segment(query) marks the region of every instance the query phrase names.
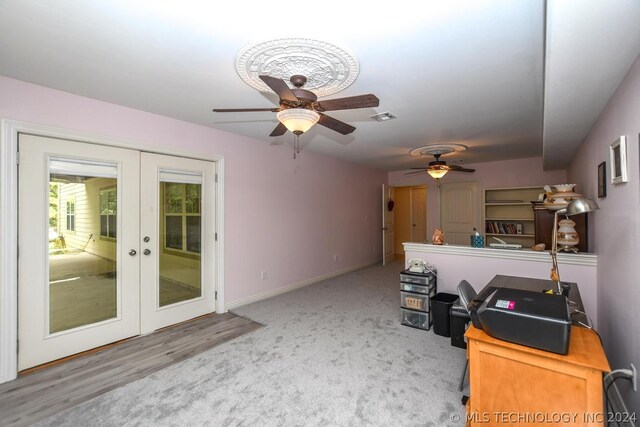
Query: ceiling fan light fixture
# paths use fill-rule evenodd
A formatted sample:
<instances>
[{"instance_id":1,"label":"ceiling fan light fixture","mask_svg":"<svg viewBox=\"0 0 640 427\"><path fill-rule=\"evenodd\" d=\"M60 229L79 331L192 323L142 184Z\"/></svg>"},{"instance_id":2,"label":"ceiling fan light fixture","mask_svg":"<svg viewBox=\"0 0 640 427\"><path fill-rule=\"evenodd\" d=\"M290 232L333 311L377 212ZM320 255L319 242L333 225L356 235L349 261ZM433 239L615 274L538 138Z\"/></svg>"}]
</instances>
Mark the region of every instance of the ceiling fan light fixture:
<instances>
[{"instance_id":1,"label":"ceiling fan light fixture","mask_svg":"<svg viewBox=\"0 0 640 427\"><path fill-rule=\"evenodd\" d=\"M447 169L433 169L427 171L429 175L435 179L440 179L446 175L448 171Z\"/></svg>"},{"instance_id":2,"label":"ceiling fan light fixture","mask_svg":"<svg viewBox=\"0 0 640 427\"><path fill-rule=\"evenodd\" d=\"M320 117L318 113L311 110L300 108L293 108L284 110L277 113L277 118L291 133L298 134L308 131L311 127L317 123Z\"/></svg>"}]
</instances>

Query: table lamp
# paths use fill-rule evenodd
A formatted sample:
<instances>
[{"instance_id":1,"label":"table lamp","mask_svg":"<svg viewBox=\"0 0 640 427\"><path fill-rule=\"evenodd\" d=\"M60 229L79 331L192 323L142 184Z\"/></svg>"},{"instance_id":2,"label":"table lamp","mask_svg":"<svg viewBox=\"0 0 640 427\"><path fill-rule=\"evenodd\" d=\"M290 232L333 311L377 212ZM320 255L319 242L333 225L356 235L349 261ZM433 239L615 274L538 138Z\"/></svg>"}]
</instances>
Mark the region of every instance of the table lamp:
<instances>
[{"instance_id":1,"label":"table lamp","mask_svg":"<svg viewBox=\"0 0 640 427\"><path fill-rule=\"evenodd\" d=\"M552 243L551 247L552 267L550 277L553 281L557 282L557 293L562 295L562 287L560 282L560 278L557 261L557 237L558 217L559 213L568 216L591 212L600 209L594 200L584 197L583 197L572 200L565 208L554 211L554 223L552 233Z\"/></svg>"}]
</instances>

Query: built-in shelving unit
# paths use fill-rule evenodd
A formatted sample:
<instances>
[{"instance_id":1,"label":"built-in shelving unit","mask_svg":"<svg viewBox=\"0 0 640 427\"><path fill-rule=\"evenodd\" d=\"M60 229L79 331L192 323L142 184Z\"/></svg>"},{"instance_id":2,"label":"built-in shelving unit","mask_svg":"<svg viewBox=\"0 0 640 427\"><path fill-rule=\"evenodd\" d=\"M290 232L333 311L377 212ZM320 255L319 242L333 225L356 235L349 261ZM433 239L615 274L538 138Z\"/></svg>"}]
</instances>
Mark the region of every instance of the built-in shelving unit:
<instances>
[{"instance_id":1,"label":"built-in shelving unit","mask_svg":"<svg viewBox=\"0 0 640 427\"><path fill-rule=\"evenodd\" d=\"M498 242L491 237L496 237L509 243L521 244L525 248L533 246L535 242L535 220L531 202L538 200L539 194L544 193L544 188L540 187L519 187L488 189L484 189L484 206L483 212L485 229L484 230L486 246L493 242Z\"/></svg>"}]
</instances>

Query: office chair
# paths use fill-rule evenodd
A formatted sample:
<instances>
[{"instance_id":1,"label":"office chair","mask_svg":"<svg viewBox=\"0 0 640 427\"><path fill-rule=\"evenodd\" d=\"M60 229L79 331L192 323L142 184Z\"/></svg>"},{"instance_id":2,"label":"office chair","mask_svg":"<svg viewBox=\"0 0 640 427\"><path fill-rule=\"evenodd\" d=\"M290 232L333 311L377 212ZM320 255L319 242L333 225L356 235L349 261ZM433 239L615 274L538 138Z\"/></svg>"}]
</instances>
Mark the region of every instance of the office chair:
<instances>
[{"instance_id":1,"label":"office chair","mask_svg":"<svg viewBox=\"0 0 640 427\"><path fill-rule=\"evenodd\" d=\"M477 296L477 293L471 284L465 280L463 280L457 285L457 290L460 301L460 305L466 309L468 314L469 310L468 306L470 302ZM466 359L464 368L459 384L459 391L462 391L464 386L464 381L467 374L469 361Z\"/></svg>"}]
</instances>

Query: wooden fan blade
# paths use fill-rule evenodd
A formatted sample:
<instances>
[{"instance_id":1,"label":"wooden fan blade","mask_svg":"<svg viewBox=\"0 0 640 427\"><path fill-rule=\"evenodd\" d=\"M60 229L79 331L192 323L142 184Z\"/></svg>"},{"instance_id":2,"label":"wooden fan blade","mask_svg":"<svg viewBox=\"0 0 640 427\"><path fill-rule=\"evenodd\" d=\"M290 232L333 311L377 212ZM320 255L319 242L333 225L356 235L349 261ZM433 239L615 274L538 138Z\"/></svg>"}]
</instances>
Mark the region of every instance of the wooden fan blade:
<instances>
[{"instance_id":1,"label":"wooden fan blade","mask_svg":"<svg viewBox=\"0 0 640 427\"><path fill-rule=\"evenodd\" d=\"M319 113L320 117L318 123L319 124L324 126L335 131L344 135L352 133L357 128L341 121L329 116Z\"/></svg>"},{"instance_id":2,"label":"wooden fan blade","mask_svg":"<svg viewBox=\"0 0 640 427\"><path fill-rule=\"evenodd\" d=\"M475 172L475 169L464 168L460 166L456 165L448 165L447 167L450 171L459 172L471 173Z\"/></svg>"},{"instance_id":3,"label":"wooden fan blade","mask_svg":"<svg viewBox=\"0 0 640 427\"><path fill-rule=\"evenodd\" d=\"M211 111L216 112L222 112L220 113L229 112L263 112L261 111L267 112L265 111L274 112L278 112L282 109L278 108L272 108L258 108L236 109L214 109Z\"/></svg>"},{"instance_id":4,"label":"wooden fan blade","mask_svg":"<svg viewBox=\"0 0 640 427\"><path fill-rule=\"evenodd\" d=\"M277 126L274 129L269 136L273 137L278 136L280 136L286 133L288 129L287 129L285 125L280 122L279 122Z\"/></svg>"},{"instance_id":5,"label":"wooden fan blade","mask_svg":"<svg viewBox=\"0 0 640 427\"><path fill-rule=\"evenodd\" d=\"M290 101L288 102L296 103L300 101L298 99L291 90L283 80L266 75L260 75L259 78L277 94L281 100Z\"/></svg>"},{"instance_id":6,"label":"wooden fan blade","mask_svg":"<svg viewBox=\"0 0 640 427\"><path fill-rule=\"evenodd\" d=\"M324 100L317 103L318 107L318 111L328 111L374 107L379 106L379 99L373 93L364 95Z\"/></svg>"},{"instance_id":7,"label":"wooden fan blade","mask_svg":"<svg viewBox=\"0 0 640 427\"><path fill-rule=\"evenodd\" d=\"M421 170L405 173L405 175L411 175L419 173L425 172L429 171L427 169L423 169ZM412 169L414 169L413 167Z\"/></svg>"}]
</instances>

